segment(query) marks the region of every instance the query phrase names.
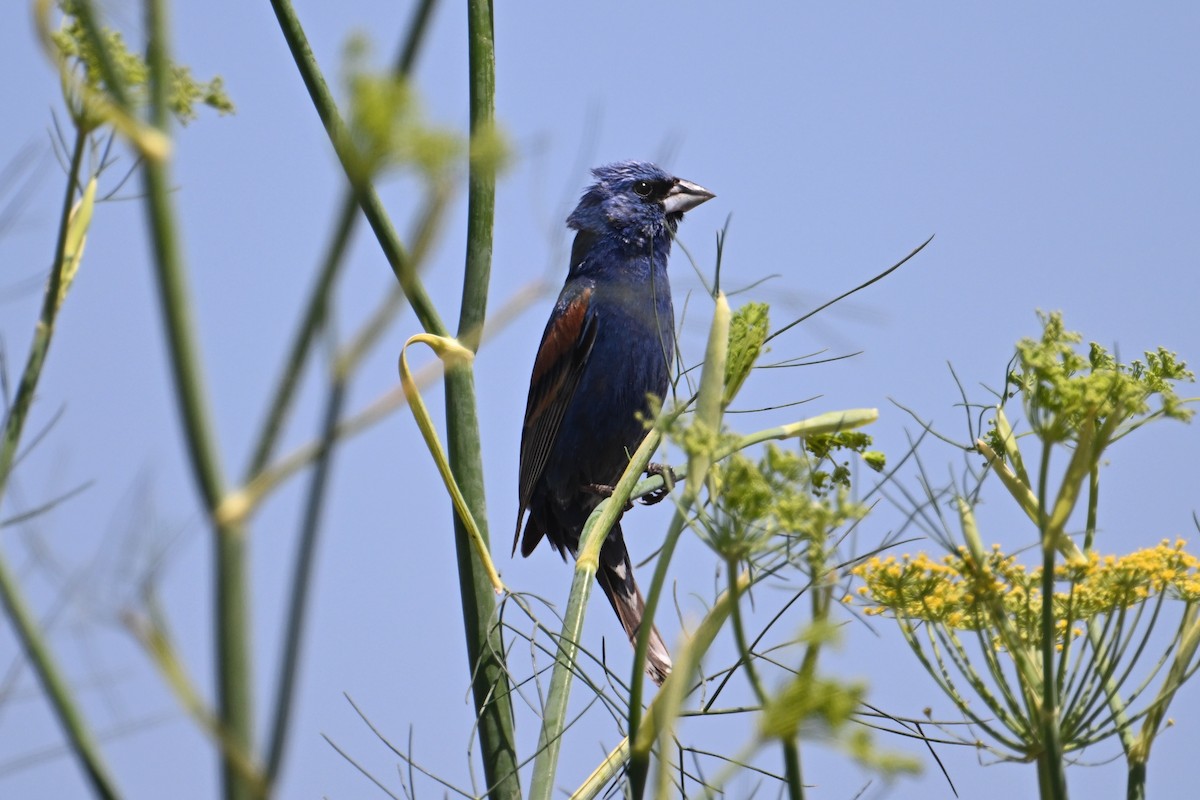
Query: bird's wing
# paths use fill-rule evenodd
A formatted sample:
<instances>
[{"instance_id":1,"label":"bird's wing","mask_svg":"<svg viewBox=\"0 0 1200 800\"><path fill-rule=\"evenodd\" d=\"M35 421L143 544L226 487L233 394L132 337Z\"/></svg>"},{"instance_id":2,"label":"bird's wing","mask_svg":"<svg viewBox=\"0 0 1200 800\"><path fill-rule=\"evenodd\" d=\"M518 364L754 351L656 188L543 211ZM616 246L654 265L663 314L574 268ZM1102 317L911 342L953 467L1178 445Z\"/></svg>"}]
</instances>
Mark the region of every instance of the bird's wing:
<instances>
[{"instance_id":1,"label":"bird's wing","mask_svg":"<svg viewBox=\"0 0 1200 800\"><path fill-rule=\"evenodd\" d=\"M514 554L521 529L521 520L528 507L534 487L543 472L559 431L563 417L577 387L595 341L597 329L596 315L589 312L593 289L589 286L561 298L553 316L545 331L533 368L523 430L520 454L519 487L520 506L513 548ZM523 551L527 554L535 543L526 542Z\"/></svg>"}]
</instances>

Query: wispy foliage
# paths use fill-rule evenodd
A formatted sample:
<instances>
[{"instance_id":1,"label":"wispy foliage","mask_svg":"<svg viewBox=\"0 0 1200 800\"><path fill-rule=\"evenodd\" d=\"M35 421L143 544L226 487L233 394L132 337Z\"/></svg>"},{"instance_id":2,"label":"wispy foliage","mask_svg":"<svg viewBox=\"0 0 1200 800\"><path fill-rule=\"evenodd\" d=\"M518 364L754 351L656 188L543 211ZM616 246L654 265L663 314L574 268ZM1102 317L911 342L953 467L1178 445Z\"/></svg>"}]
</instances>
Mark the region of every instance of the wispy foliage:
<instances>
[{"instance_id":1,"label":"wispy foliage","mask_svg":"<svg viewBox=\"0 0 1200 800\"><path fill-rule=\"evenodd\" d=\"M1041 336L1019 340L1000 405L992 409L989 436L974 443L989 469L1029 520L1041 564L1028 566L996 545L986 549L973 510L983 487L954 491L961 545L946 528L948 554L874 558L852 570L865 584L858 590L869 615L891 616L928 674L971 724L985 732L989 748L1004 758L1037 762L1041 798L1066 798L1065 756L1116 736L1129 766L1128 797L1145 797L1145 762L1175 692L1200 668L1200 562L1179 538L1124 555L1101 554L1096 548L1100 470L1110 444L1156 418L1188 422L1194 411L1176 392L1178 384L1195 380L1185 363L1163 347L1145 353L1145 359L1124 364L1098 343L1081 352L1082 336L1066 329L1060 313L1040 314ZM1172 618L1176 625L1159 657L1152 658L1152 632ZM1082 547L1067 532L1078 502L1086 497ZM1030 431L1019 435L1004 406L1015 397ZM1052 458L1063 450L1067 456L1060 475L1051 475Z\"/></svg>"},{"instance_id":2,"label":"wispy foliage","mask_svg":"<svg viewBox=\"0 0 1200 800\"><path fill-rule=\"evenodd\" d=\"M90 19L91 7L84 9L82 0L59 0L58 6L62 16L58 29L51 33L51 39L62 68L65 95L72 115L83 128L94 129L108 121L108 102L96 103L97 98L121 98L134 109L144 107L148 101L149 70L143 58L131 50L120 32L112 28L100 27L90 32L85 20ZM168 102L170 109L178 121L185 124L198 117L197 106L207 106L222 114L233 113L235 109L219 75L207 81L196 80L187 66L171 63ZM105 60L111 70L111 81L106 73Z\"/></svg>"}]
</instances>

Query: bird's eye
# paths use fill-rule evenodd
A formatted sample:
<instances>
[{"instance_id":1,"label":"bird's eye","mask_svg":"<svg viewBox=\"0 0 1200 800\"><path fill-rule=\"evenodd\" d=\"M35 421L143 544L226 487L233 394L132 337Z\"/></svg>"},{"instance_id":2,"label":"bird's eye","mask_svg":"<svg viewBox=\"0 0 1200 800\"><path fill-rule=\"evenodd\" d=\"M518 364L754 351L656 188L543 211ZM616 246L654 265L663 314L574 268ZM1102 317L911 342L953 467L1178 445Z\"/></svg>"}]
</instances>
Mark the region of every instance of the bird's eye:
<instances>
[{"instance_id":1,"label":"bird's eye","mask_svg":"<svg viewBox=\"0 0 1200 800\"><path fill-rule=\"evenodd\" d=\"M632 188L633 188L634 193L643 198L649 197L653 190L653 186L651 182L645 180L641 180L634 183Z\"/></svg>"}]
</instances>

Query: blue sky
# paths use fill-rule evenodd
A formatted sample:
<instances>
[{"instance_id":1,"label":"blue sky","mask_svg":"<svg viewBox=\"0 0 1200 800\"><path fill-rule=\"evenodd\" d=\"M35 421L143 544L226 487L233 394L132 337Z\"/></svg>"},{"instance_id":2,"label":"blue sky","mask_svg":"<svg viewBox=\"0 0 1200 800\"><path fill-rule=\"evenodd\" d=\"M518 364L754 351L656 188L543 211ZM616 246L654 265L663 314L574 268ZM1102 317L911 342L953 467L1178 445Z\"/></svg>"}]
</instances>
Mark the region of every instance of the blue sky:
<instances>
[{"instance_id":1,"label":"blue sky","mask_svg":"<svg viewBox=\"0 0 1200 800\"><path fill-rule=\"evenodd\" d=\"M1192 4L870 4L562 3L502 3L496 12L498 118L517 154L498 191L492 309L539 278L556 286L487 344L477 363L490 524L506 582L562 604L570 571L547 551L510 562L506 544L516 509L516 458L528 370L567 255L564 218L588 179L586 167L622 158L651 158L718 194L684 221L679 238L702 266L712 265L714 233L731 217L723 277L731 288L772 276L743 297L770 302L780 324L878 273L935 233L932 244L900 272L772 342L771 359L860 354L831 364L755 373L744 391L747 407L816 397L805 405L734 422L747 430L843 407L880 407L876 445L898 460L916 426L891 398L961 439L965 434L949 363L976 400L1000 381L1014 341L1038 331L1035 309L1062 309L1068 325L1132 358L1161 344L1200 364L1196 266L1200 245L1200 116L1200 11ZM215 776L210 751L117 624L113 612L131 597L129 560L171 542L160 584L177 640L199 685L209 687L209 547L182 452L157 316L140 203L112 202L98 208L83 267L62 315L29 430L63 416L21 468L0 518L91 480L91 488L25 530L4 529L4 552L28 573L37 606L48 614L60 589L28 545L41 540L64 570L83 574L53 638L70 672L103 730L150 719L154 725L113 739L107 749L130 797L211 797ZM293 744L280 796L369 797L375 790L319 737L325 732L398 791L393 758L342 698L345 692L396 742L413 737L419 759L463 785L471 721L447 505L410 416L401 412L340 450L323 535ZM207 114L178 135L174 180L211 398L228 475L239 475L342 192L340 172L266 3L215 1L172 10L176 56L200 77L222 74L239 113L226 119ZM23 360L40 291L20 288L43 274L51 255L62 173L48 154L51 110L61 110L56 77L36 46L25 10L10 9L0 31L0 66L8 76L0 159L34 144L38 187L0 241L0 328L10 376ZM1195 531L1198 428L1162 423L1113 448L1100 516L1107 551L1122 552ZM253 538L259 707L266 708L303 482L293 481L256 517ZM829 669L870 681L873 702L897 714L951 713L890 628L851 625ZM365 32L384 65L409 14L405 3L297 3L320 63L335 84L348 36ZM439 8L416 77L430 118L461 130L467 124L465 18L458 3ZM1171 709L1176 725L1154 745L1150 796L1178 797L1200 727L1197 686L1187 686ZM0 706L0 764L17 764L59 741L26 673L16 698ZM337 298L343 336L374 307L394 279L364 227ZM1032 766L978 766L972 751L941 749L962 797L997 799L1034 791ZM0 795L73 797L84 791L73 764L59 756L0 773ZM457 306L466 211L456 205L426 279L447 318ZM358 409L396 385L395 354L417 324L404 313L354 384L348 405ZM694 293L681 335L685 354L700 358L707 313L699 282L677 248L672 265L677 310ZM816 744L805 752L815 796L852 797L865 777ZM611 719L593 716L564 762L562 785L575 785L616 739ZM985 538L1015 549L1033 541L997 493L981 512ZM687 546L678 565L678 594L711 590L713 563L700 546ZM1077 796L1110 795L1124 773L1120 761L1068 773ZM636 558L650 551L665 525L661 510L638 510L624 526ZM922 778L870 789L872 797L952 796L931 764ZM321 402L314 373L286 441L294 447L315 432ZM598 600L584 636L609 642L609 659L627 658L622 632ZM403 231L413 185L393 179L380 190ZM950 447L923 446L923 461L938 476L962 460ZM861 536L877 542L901 520L886 504ZM138 3L109 3L111 18L136 38ZM713 746L736 747L746 732L735 725L697 735ZM15 642L0 635L0 670L16 659ZM1090 764L1119 755L1107 744L1082 756ZM520 732L530 753L535 730L527 717Z\"/></svg>"}]
</instances>

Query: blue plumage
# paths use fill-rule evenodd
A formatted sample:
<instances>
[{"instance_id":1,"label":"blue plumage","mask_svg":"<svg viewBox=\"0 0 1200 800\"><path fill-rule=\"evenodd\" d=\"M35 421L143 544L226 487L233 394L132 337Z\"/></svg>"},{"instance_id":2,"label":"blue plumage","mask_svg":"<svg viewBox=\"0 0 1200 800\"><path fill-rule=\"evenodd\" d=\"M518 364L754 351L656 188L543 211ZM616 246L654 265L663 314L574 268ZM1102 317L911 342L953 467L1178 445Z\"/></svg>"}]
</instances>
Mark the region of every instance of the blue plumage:
<instances>
[{"instance_id":1,"label":"blue plumage","mask_svg":"<svg viewBox=\"0 0 1200 800\"><path fill-rule=\"evenodd\" d=\"M647 395L665 396L674 352L674 319L666 266L673 236L684 212L713 197L712 193L646 162L625 161L593 169L596 182L588 188L566 222L577 231L567 279L546 327L532 373L520 454L518 535L524 557L530 554L544 535L560 554L575 553L585 520L602 498L595 488L614 485L647 432L637 414L647 411ZM603 546L597 579L633 642L645 608L618 523ZM647 671L660 684L671 668L668 652L656 629L652 635ZM527 511L529 515L521 537L521 521Z\"/></svg>"}]
</instances>

